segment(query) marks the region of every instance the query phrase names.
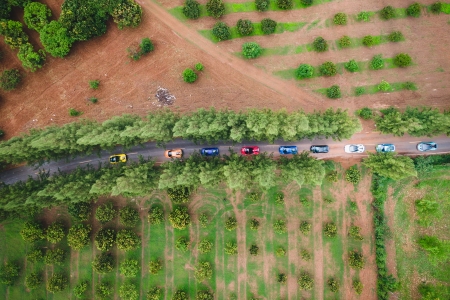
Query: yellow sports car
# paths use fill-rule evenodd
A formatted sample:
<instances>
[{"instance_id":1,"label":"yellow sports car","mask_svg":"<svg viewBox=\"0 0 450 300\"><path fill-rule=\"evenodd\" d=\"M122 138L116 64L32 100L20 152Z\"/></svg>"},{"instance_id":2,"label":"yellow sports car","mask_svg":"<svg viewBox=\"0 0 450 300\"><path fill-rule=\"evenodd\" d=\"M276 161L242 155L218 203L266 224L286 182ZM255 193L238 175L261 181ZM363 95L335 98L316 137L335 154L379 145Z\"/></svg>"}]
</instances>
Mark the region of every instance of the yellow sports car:
<instances>
[{"instance_id":1,"label":"yellow sports car","mask_svg":"<svg viewBox=\"0 0 450 300\"><path fill-rule=\"evenodd\" d=\"M166 150L164 154L166 158L182 158L183 154L183 150L181 149L174 149L170 150Z\"/></svg>"},{"instance_id":2,"label":"yellow sports car","mask_svg":"<svg viewBox=\"0 0 450 300\"><path fill-rule=\"evenodd\" d=\"M124 163L126 163L128 159L128 156L125 154L117 154L110 156L110 158L109 159L111 164Z\"/></svg>"}]
</instances>

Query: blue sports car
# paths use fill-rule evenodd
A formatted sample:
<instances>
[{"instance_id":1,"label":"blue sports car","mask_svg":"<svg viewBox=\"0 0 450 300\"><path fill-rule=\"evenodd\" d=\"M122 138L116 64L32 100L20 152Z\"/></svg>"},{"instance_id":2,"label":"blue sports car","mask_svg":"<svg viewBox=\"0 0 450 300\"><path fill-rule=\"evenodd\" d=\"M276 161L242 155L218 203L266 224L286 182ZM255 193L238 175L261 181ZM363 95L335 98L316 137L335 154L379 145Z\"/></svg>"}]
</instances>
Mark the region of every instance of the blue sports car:
<instances>
[{"instance_id":1,"label":"blue sports car","mask_svg":"<svg viewBox=\"0 0 450 300\"><path fill-rule=\"evenodd\" d=\"M379 152L385 153L388 152L394 152L395 150L395 145L391 144L378 144L376 147L376 151Z\"/></svg>"},{"instance_id":2,"label":"blue sports car","mask_svg":"<svg viewBox=\"0 0 450 300\"><path fill-rule=\"evenodd\" d=\"M298 149L297 146L280 146L279 149L279 153L282 155L292 154L296 154L298 153Z\"/></svg>"},{"instance_id":3,"label":"blue sports car","mask_svg":"<svg viewBox=\"0 0 450 300\"><path fill-rule=\"evenodd\" d=\"M207 156L215 156L219 155L219 148L202 148L200 152L202 154L200 155Z\"/></svg>"}]
</instances>

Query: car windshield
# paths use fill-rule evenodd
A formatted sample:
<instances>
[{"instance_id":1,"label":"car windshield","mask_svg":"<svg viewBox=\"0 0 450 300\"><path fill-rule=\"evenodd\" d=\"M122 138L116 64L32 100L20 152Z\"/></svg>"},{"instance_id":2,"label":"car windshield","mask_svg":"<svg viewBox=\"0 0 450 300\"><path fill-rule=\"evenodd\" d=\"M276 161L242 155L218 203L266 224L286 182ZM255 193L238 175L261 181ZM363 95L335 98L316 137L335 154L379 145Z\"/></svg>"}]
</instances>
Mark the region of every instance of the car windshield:
<instances>
[{"instance_id":1,"label":"car windshield","mask_svg":"<svg viewBox=\"0 0 450 300\"><path fill-rule=\"evenodd\" d=\"M354 145L350 146L350 151L358 151L358 146Z\"/></svg>"},{"instance_id":2,"label":"car windshield","mask_svg":"<svg viewBox=\"0 0 450 300\"><path fill-rule=\"evenodd\" d=\"M254 153L253 152L253 148L245 148L245 153L250 154Z\"/></svg>"},{"instance_id":3,"label":"car windshield","mask_svg":"<svg viewBox=\"0 0 450 300\"><path fill-rule=\"evenodd\" d=\"M117 162L119 157L118 156L114 156L110 158L110 161L113 162Z\"/></svg>"}]
</instances>

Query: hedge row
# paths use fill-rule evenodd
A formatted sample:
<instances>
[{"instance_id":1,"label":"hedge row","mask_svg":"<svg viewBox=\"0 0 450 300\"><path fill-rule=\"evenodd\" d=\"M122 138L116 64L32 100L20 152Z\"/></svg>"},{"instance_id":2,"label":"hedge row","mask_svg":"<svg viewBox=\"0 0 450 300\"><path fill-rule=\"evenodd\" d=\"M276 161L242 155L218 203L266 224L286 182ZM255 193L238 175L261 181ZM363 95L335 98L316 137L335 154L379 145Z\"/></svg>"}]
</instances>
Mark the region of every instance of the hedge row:
<instances>
[{"instance_id":1,"label":"hedge row","mask_svg":"<svg viewBox=\"0 0 450 300\"><path fill-rule=\"evenodd\" d=\"M154 141L161 144L171 141L176 137L196 141L205 141L209 142L226 141L240 142L244 140L273 141L280 138L286 141L291 141L319 137L338 139L348 139L356 132L361 131L361 124L357 118L348 114L346 110L336 109L329 109L323 112L315 112L310 114L300 111L289 113L283 110L279 111L263 110L250 110L246 112L222 111L200 109L192 114L181 115L167 110L153 112L143 119L134 115L126 115L114 117L102 123L88 120L66 124L60 127L52 126L42 129L33 129L27 134L0 143L0 156L4 162L16 164L24 162L37 163L49 160L89 153L101 149L112 149L118 144L128 147L150 141Z\"/></svg>"}]
</instances>

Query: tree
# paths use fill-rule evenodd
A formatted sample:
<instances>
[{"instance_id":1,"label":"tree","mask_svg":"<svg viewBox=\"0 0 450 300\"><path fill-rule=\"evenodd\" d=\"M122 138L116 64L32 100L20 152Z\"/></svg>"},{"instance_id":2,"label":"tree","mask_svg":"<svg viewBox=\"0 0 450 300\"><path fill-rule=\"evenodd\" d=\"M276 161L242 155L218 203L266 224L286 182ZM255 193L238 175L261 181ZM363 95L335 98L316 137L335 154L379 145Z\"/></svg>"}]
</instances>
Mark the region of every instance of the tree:
<instances>
[{"instance_id":1,"label":"tree","mask_svg":"<svg viewBox=\"0 0 450 300\"><path fill-rule=\"evenodd\" d=\"M327 282L328 287L330 288L331 292L335 292L334 293L338 291L340 287L339 283L336 279L332 278L329 278Z\"/></svg>"},{"instance_id":2,"label":"tree","mask_svg":"<svg viewBox=\"0 0 450 300\"><path fill-rule=\"evenodd\" d=\"M58 57L62 58L68 55L74 41L70 36L68 29L59 21L52 21L45 25L40 32L40 40L46 51L54 57Z\"/></svg>"},{"instance_id":3,"label":"tree","mask_svg":"<svg viewBox=\"0 0 450 300\"><path fill-rule=\"evenodd\" d=\"M301 290L310 290L312 289L314 285L314 281L313 278L311 278L310 274L305 272L302 272L298 280L299 288Z\"/></svg>"},{"instance_id":4,"label":"tree","mask_svg":"<svg viewBox=\"0 0 450 300\"><path fill-rule=\"evenodd\" d=\"M236 255L238 253L237 244L236 242L232 241L225 243L225 247L224 250L226 254L231 255Z\"/></svg>"},{"instance_id":5,"label":"tree","mask_svg":"<svg viewBox=\"0 0 450 300\"><path fill-rule=\"evenodd\" d=\"M95 296L101 300L105 300L110 299L110 295L113 293L113 289L110 283L106 282L105 282L98 284L95 289Z\"/></svg>"},{"instance_id":6,"label":"tree","mask_svg":"<svg viewBox=\"0 0 450 300\"><path fill-rule=\"evenodd\" d=\"M212 30L212 34L220 41L227 40L231 38L231 33L230 29L226 23L222 22L216 22Z\"/></svg>"},{"instance_id":7,"label":"tree","mask_svg":"<svg viewBox=\"0 0 450 300\"><path fill-rule=\"evenodd\" d=\"M349 236L356 240L363 240L363 238L360 232L361 228L357 226L351 225L350 229L349 230Z\"/></svg>"},{"instance_id":8,"label":"tree","mask_svg":"<svg viewBox=\"0 0 450 300\"><path fill-rule=\"evenodd\" d=\"M89 202L73 202L68 205L68 211L71 216L76 219L80 221L87 221L91 213L91 203Z\"/></svg>"},{"instance_id":9,"label":"tree","mask_svg":"<svg viewBox=\"0 0 450 300\"><path fill-rule=\"evenodd\" d=\"M285 249L282 247L278 247L275 252L275 255L278 257L282 257L286 256L286 252L287 253Z\"/></svg>"},{"instance_id":10,"label":"tree","mask_svg":"<svg viewBox=\"0 0 450 300\"><path fill-rule=\"evenodd\" d=\"M364 165L372 170L372 172L384 177L390 178L395 180L399 180L411 176L417 176L417 172L414 167L414 162L410 157L397 155L393 152L389 152L385 153L368 153L369 157L364 159L363 162Z\"/></svg>"},{"instance_id":11,"label":"tree","mask_svg":"<svg viewBox=\"0 0 450 300\"><path fill-rule=\"evenodd\" d=\"M111 201L99 206L96 211L95 216L95 217L100 223L104 224L112 220L116 217L117 213L117 211L114 207L112 202Z\"/></svg>"},{"instance_id":12,"label":"tree","mask_svg":"<svg viewBox=\"0 0 450 300\"><path fill-rule=\"evenodd\" d=\"M54 293L62 291L66 288L68 284L68 280L67 277L61 274L54 274L48 279L47 284L47 290L50 292Z\"/></svg>"},{"instance_id":13,"label":"tree","mask_svg":"<svg viewBox=\"0 0 450 300\"><path fill-rule=\"evenodd\" d=\"M117 234L116 240L117 246L118 249L122 250L127 251L135 249L140 246L141 240L139 236L134 232L132 230L126 229L121 229Z\"/></svg>"},{"instance_id":14,"label":"tree","mask_svg":"<svg viewBox=\"0 0 450 300\"><path fill-rule=\"evenodd\" d=\"M6 284L7 286L11 286L18 277L19 275L19 267L17 264L9 262L5 262L0 268L0 283Z\"/></svg>"},{"instance_id":15,"label":"tree","mask_svg":"<svg viewBox=\"0 0 450 300\"><path fill-rule=\"evenodd\" d=\"M313 47L316 52L323 52L328 50L328 45L326 40L321 37L317 37L313 42Z\"/></svg>"},{"instance_id":16,"label":"tree","mask_svg":"<svg viewBox=\"0 0 450 300\"><path fill-rule=\"evenodd\" d=\"M378 91L385 92L389 91L391 90L391 86L387 81L383 80L382 80L380 84L377 87Z\"/></svg>"},{"instance_id":17,"label":"tree","mask_svg":"<svg viewBox=\"0 0 450 300\"><path fill-rule=\"evenodd\" d=\"M269 9L270 5L270 0L255 0L255 5L257 10L261 12L266 11Z\"/></svg>"},{"instance_id":18,"label":"tree","mask_svg":"<svg viewBox=\"0 0 450 300\"><path fill-rule=\"evenodd\" d=\"M431 12L434 14L440 14L442 10L442 2L438 1L438 2L433 3L430 7Z\"/></svg>"},{"instance_id":19,"label":"tree","mask_svg":"<svg viewBox=\"0 0 450 300\"><path fill-rule=\"evenodd\" d=\"M25 43L19 46L18 58L21 60L22 64L23 67L33 72L40 68L44 65L45 61L45 51L41 49L36 52L35 53L33 46L29 43Z\"/></svg>"},{"instance_id":20,"label":"tree","mask_svg":"<svg viewBox=\"0 0 450 300\"><path fill-rule=\"evenodd\" d=\"M142 14L142 10L141 6L134 1L120 1L114 6L109 9L115 23L117 23L119 29L123 29L125 27L137 27L141 22Z\"/></svg>"},{"instance_id":21,"label":"tree","mask_svg":"<svg viewBox=\"0 0 450 300\"><path fill-rule=\"evenodd\" d=\"M344 13L340 12L340 13L335 14L333 19L333 23L337 25L346 25L347 23L347 15Z\"/></svg>"},{"instance_id":22,"label":"tree","mask_svg":"<svg viewBox=\"0 0 450 300\"><path fill-rule=\"evenodd\" d=\"M273 226L276 233L281 234L286 233L287 229L286 221L284 220L278 220L274 222Z\"/></svg>"},{"instance_id":23,"label":"tree","mask_svg":"<svg viewBox=\"0 0 450 300\"><path fill-rule=\"evenodd\" d=\"M252 34L254 30L253 24L251 21L247 19L248 20L239 19L236 24L238 32L243 36L247 36Z\"/></svg>"},{"instance_id":24,"label":"tree","mask_svg":"<svg viewBox=\"0 0 450 300\"><path fill-rule=\"evenodd\" d=\"M355 72L359 70L359 67L356 61L355 60L351 60L347 62L346 62L344 66L346 70L348 70L350 72Z\"/></svg>"},{"instance_id":25,"label":"tree","mask_svg":"<svg viewBox=\"0 0 450 300\"><path fill-rule=\"evenodd\" d=\"M338 85L334 85L332 86L326 90L326 94L328 98L333 99L337 99L341 97L341 91L339 86Z\"/></svg>"},{"instance_id":26,"label":"tree","mask_svg":"<svg viewBox=\"0 0 450 300\"><path fill-rule=\"evenodd\" d=\"M237 219L234 217L230 217L226 220L225 225L225 229L228 229L226 230L231 231L237 228Z\"/></svg>"},{"instance_id":27,"label":"tree","mask_svg":"<svg viewBox=\"0 0 450 300\"><path fill-rule=\"evenodd\" d=\"M207 290L200 290L202 291L198 291L196 296L196 300L214 300L214 295L211 291Z\"/></svg>"},{"instance_id":28,"label":"tree","mask_svg":"<svg viewBox=\"0 0 450 300\"><path fill-rule=\"evenodd\" d=\"M280 160L281 177L284 182L287 183L294 181L300 186L304 184L311 185L317 185L321 184L325 175L325 170L323 166L323 162L313 157L307 152L302 153L293 157L294 158L289 159L282 157Z\"/></svg>"},{"instance_id":29,"label":"tree","mask_svg":"<svg viewBox=\"0 0 450 300\"><path fill-rule=\"evenodd\" d=\"M146 160L141 157L139 159L139 163L134 162L130 165L125 167L123 175L116 180L116 186L111 190L111 195L122 195L128 197L134 197L147 195L153 189L157 187L157 178L159 177L159 173L155 169L155 160ZM134 219L140 219L137 214L133 219L133 213L130 212L130 221ZM134 143L123 139L125 144Z\"/></svg>"},{"instance_id":30,"label":"tree","mask_svg":"<svg viewBox=\"0 0 450 300\"><path fill-rule=\"evenodd\" d=\"M213 245L213 244L210 240L206 239L203 239L198 245L198 249L200 253L207 253L211 252Z\"/></svg>"},{"instance_id":31,"label":"tree","mask_svg":"<svg viewBox=\"0 0 450 300\"><path fill-rule=\"evenodd\" d=\"M148 214L148 220L149 224L154 225L158 225L164 222L164 213L163 209L159 206L154 205L154 206L151 207Z\"/></svg>"},{"instance_id":32,"label":"tree","mask_svg":"<svg viewBox=\"0 0 450 300\"><path fill-rule=\"evenodd\" d=\"M84 297L84 294L86 291L88 287L88 281L81 281L73 288L73 292L76 298L81 299L85 298Z\"/></svg>"},{"instance_id":33,"label":"tree","mask_svg":"<svg viewBox=\"0 0 450 300\"><path fill-rule=\"evenodd\" d=\"M292 9L293 5L293 1L291 0L276 0L277 7L281 9L288 10L288 9Z\"/></svg>"},{"instance_id":34,"label":"tree","mask_svg":"<svg viewBox=\"0 0 450 300\"><path fill-rule=\"evenodd\" d=\"M306 221L302 221L300 224L300 233L301 231L304 235L308 235L310 233L312 225L310 225L312 224Z\"/></svg>"},{"instance_id":35,"label":"tree","mask_svg":"<svg viewBox=\"0 0 450 300\"><path fill-rule=\"evenodd\" d=\"M23 31L23 27L21 22L10 20L0 20L0 35L3 35L5 38L5 43L13 49L19 48L23 44L28 42L28 38L27 34Z\"/></svg>"},{"instance_id":36,"label":"tree","mask_svg":"<svg viewBox=\"0 0 450 300\"><path fill-rule=\"evenodd\" d=\"M313 0L300 0L301 4L302 4L306 7L311 6L313 4Z\"/></svg>"},{"instance_id":37,"label":"tree","mask_svg":"<svg viewBox=\"0 0 450 300\"><path fill-rule=\"evenodd\" d=\"M43 252L41 249L37 248L33 248L28 252L26 256L27 260L27 262L31 262L32 263L41 261L43 258L44 257Z\"/></svg>"},{"instance_id":38,"label":"tree","mask_svg":"<svg viewBox=\"0 0 450 300\"><path fill-rule=\"evenodd\" d=\"M351 182L349 183L358 184L361 179L361 172L358 168L357 165L353 165L348 169L346 170L345 177L346 181Z\"/></svg>"},{"instance_id":39,"label":"tree","mask_svg":"<svg viewBox=\"0 0 450 300\"><path fill-rule=\"evenodd\" d=\"M212 268L211 264L208 262L201 262L195 267L194 274L195 278L200 282L204 281L206 279L211 279L213 271Z\"/></svg>"},{"instance_id":40,"label":"tree","mask_svg":"<svg viewBox=\"0 0 450 300\"><path fill-rule=\"evenodd\" d=\"M191 221L190 216L186 207L182 206L177 206L169 215L169 220L173 227L177 229L183 230L184 229L189 225Z\"/></svg>"},{"instance_id":41,"label":"tree","mask_svg":"<svg viewBox=\"0 0 450 300\"><path fill-rule=\"evenodd\" d=\"M206 5L206 9L209 15L217 19L221 17L225 12L225 6L222 0L208 0L207 4Z\"/></svg>"},{"instance_id":42,"label":"tree","mask_svg":"<svg viewBox=\"0 0 450 300\"><path fill-rule=\"evenodd\" d=\"M177 290L174 294L172 298L172 300L188 300L189 298L188 294L185 291L181 290Z\"/></svg>"},{"instance_id":43,"label":"tree","mask_svg":"<svg viewBox=\"0 0 450 300\"><path fill-rule=\"evenodd\" d=\"M0 19L10 19L11 7L10 3L7 2L9 1L4 1L0 2Z\"/></svg>"},{"instance_id":44,"label":"tree","mask_svg":"<svg viewBox=\"0 0 450 300\"><path fill-rule=\"evenodd\" d=\"M258 229L260 224L258 220L254 219L253 218L250 222L250 229L255 230L257 230Z\"/></svg>"},{"instance_id":45,"label":"tree","mask_svg":"<svg viewBox=\"0 0 450 300\"><path fill-rule=\"evenodd\" d=\"M77 225L72 226L69 230L67 237L67 240L68 244L72 249L76 250L80 250L90 242L89 238L91 230L92 230L90 225L77 224Z\"/></svg>"},{"instance_id":46,"label":"tree","mask_svg":"<svg viewBox=\"0 0 450 300\"><path fill-rule=\"evenodd\" d=\"M97 248L101 251L106 251L110 250L113 246L115 242L116 238L116 233L114 229L104 228L99 230L95 237L95 244Z\"/></svg>"},{"instance_id":47,"label":"tree","mask_svg":"<svg viewBox=\"0 0 450 300\"><path fill-rule=\"evenodd\" d=\"M277 23L277 22L271 19L267 18L266 18L261 21L261 27L263 34L268 35L274 33L276 29Z\"/></svg>"},{"instance_id":48,"label":"tree","mask_svg":"<svg viewBox=\"0 0 450 300\"><path fill-rule=\"evenodd\" d=\"M372 69L376 70L383 69L384 65L384 61L381 54L379 55L375 55L372 59L370 64Z\"/></svg>"},{"instance_id":49,"label":"tree","mask_svg":"<svg viewBox=\"0 0 450 300\"><path fill-rule=\"evenodd\" d=\"M324 225L324 234L328 237L332 238L336 236L337 234L337 227L335 223L333 222L329 222Z\"/></svg>"},{"instance_id":50,"label":"tree","mask_svg":"<svg viewBox=\"0 0 450 300\"><path fill-rule=\"evenodd\" d=\"M406 67L411 65L412 64L412 60L410 56L408 54L404 53L400 53L394 57L394 64L399 67Z\"/></svg>"},{"instance_id":51,"label":"tree","mask_svg":"<svg viewBox=\"0 0 450 300\"><path fill-rule=\"evenodd\" d=\"M416 18L420 17L421 13L421 7L419 3L415 2L406 8L406 14L409 16L416 17Z\"/></svg>"},{"instance_id":52,"label":"tree","mask_svg":"<svg viewBox=\"0 0 450 300\"><path fill-rule=\"evenodd\" d=\"M48 265L55 265L53 264L61 265L64 261L66 254L64 250L63 249L55 248L56 249L48 250L47 249L46 254L44 258L44 262Z\"/></svg>"},{"instance_id":53,"label":"tree","mask_svg":"<svg viewBox=\"0 0 450 300\"><path fill-rule=\"evenodd\" d=\"M42 276L37 273L33 272L34 273L31 273L25 277L25 284L28 289L32 290L36 288L40 285L42 284Z\"/></svg>"},{"instance_id":54,"label":"tree","mask_svg":"<svg viewBox=\"0 0 450 300\"><path fill-rule=\"evenodd\" d=\"M9 70L4 70L1 75L0 78L0 88L1 88L6 91L9 91L14 89L20 84L22 77L20 73L17 69L11 69Z\"/></svg>"},{"instance_id":55,"label":"tree","mask_svg":"<svg viewBox=\"0 0 450 300\"><path fill-rule=\"evenodd\" d=\"M162 295L162 289L158 287L154 286L156 287L149 288L151 289L147 292L146 299L149 300L160 300Z\"/></svg>"},{"instance_id":56,"label":"tree","mask_svg":"<svg viewBox=\"0 0 450 300\"><path fill-rule=\"evenodd\" d=\"M198 19L200 16L200 3L194 0L186 0L182 12L183 10L183 14L189 19Z\"/></svg>"},{"instance_id":57,"label":"tree","mask_svg":"<svg viewBox=\"0 0 450 300\"><path fill-rule=\"evenodd\" d=\"M114 261L113 256L109 253L105 252L101 252L103 253L98 254L92 263L92 266L95 271L101 274L104 274L112 271L114 267Z\"/></svg>"},{"instance_id":58,"label":"tree","mask_svg":"<svg viewBox=\"0 0 450 300\"><path fill-rule=\"evenodd\" d=\"M349 264L351 268L358 269L358 270L363 268L364 266L364 259L361 253L357 251L350 251L349 254Z\"/></svg>"},{"instance_id":59,"label":"tree","mask_svg":"<svg viewBox=\"0 0 450 300\"><path fill-rule=\"evenodd\" d=\"M393 7L391 6L385 6L380 12L380 17L385 20L388 20L396 17L396 13Z\"/></svg>"},{"instance_id":60,"label":"tree","mask_svg":"<svg viewBox=\"0 0 450 300\"><path fill-rule=\"evenodd\" d=\"M24 240L28 242L32 242L43 239L45 236L44 231L39 223L33 221L29 221L24 224L24 226L22 230L21 230L20 234Z\"/></svg>"},{"instance_id":61,"label":"tree","mask_svg":"<svg viewBox=\"0 0 450 300\"><path fill-rule=\"evenodd\" d=\"M134 208L130 206L127 206L119 210L119 215L120 223L128 227L135 227L140 219L138 211Z\"/></svg>"},{"instance_id":62,"label":"tree","mask_svg":"<svg viewBox=\"0 0 450 300\"><path fill-rule=\"evenodd\" d=\"M124 259L120 264L119 270L121 274L122 275L126 277L135 277L139 271L140 265L138 261L134 259Z\"/></svg>"},{"instance_id":63,"label":"tree","mask_svg":"<svg viewBox=\"0 0 450 300\"><path fill-rule=\"evenodd\" d=\"M184 252L188 251L190 243L185 237L181 237L177 239L175 247L176 247L176 249L181 251Z\"/></svg>"},{"instance_id":64,"label":"tree","mask_svg":"<svg viewBox=\"0 0 450 300\"><path fill-rule=\"evenodd\" d=\"M285 284L287 283L287 275L283 273L279 273L278 275L277 273L277 282L284 285Z\"/></svg>"},{"instance_id":65,"label":"tree","mask_svg":"<svg viewBox=\"0 0 450 300\"><path fill-rule=\"evenodd\" d=\"M160 259L156 259L149 262L149 270L150 274L154 274L154 275L158 274L160 270L162 270L163 267L162 262Z\"/></svg>"},{"instance_id":66,"label":"tree","mask_svg":"<svg viewBox=\"0 0 450 300\"><path fill-rule=\"evenodd\" d=\"M64 238L65 235L64 228L63 224L59 222L54 222L47 228L46 233L46 237L49 242L53 244L55 244L57 243Z\"/></svg>"},{"instance_id":67,"label":"tree","mask_svg":"<svg viewBox=\"0 0 450 300\"><path fill-rule=\"evenodd\" d=\"M314 73L314 67L308 64L301 64L296 70L296 78L299 79L312 78Z\"/></svg>"},{"instance_id":68,"label":"tree","mask_svg":"<svg viewBox=\"0 0 450 300\"><path fill-rule=\"evenodd\" d=\"M259 247L257 245L253 244L252 244L249 250L250 254L250 255L255 256L257 256L259 251Z\"/></svg>"},{"instance_id":69,"label":"tree","mask_svg":"<svg viewBox=\"0 0 450 300\"><path fill-rule=\"evenodd\" d=\"M349 36L344 35L344 36L339 39L338 43L341 48L347 48L351 46L351 40Z\"/></svg>"},{"instance_id":70,"label":"tree","mask_svg":"<svg viewBox=\"0 0 450 300\"><path fill-rule=\"evenodd\" d=\"M363 289L363 285L360 280L353 280L352 286L355 291L357 295L360 295L361 294Z\"/></svg>"},{"instance_id":71,"label":"tree","mask_svg":"<svg viewBox=\"0 0 450 300\"><path fill-rule=\"evenodd\" d=\"M119 289L119 295L121 299L126 300L135 300L139 299L139 292L135 284L134 284L130 282L125 282L127 283L122 284Z\"/></svg>"},{"instance_id":72,"label":"tree","mask_svg":"<svg viewBox=\"0 0 450 300\"><path fill-rule=\"evenodd\" d=\"M322 76L333 76L337 74L337 68L335 64L329 61L327 61L321 65L319 69Z\"/></svg>"},{"instance_id":73,"label":"tree","mask_svg":"<svg viewBox=\"0 0 450 300\"><path fill-rule=\"evenodd\" d=\"M388 37L389 41L394 42L398 42L404 40L404 38L403 34L399 31L394 31L388 35Z\"/></svg>"},{"instance_id":74,"label":"tree","mask_svg":"<svg viewBox=\"0 0 450 300\"><path fill-rule=\"evenodd\" d=\"M183 74L183 80L188 83L192 83L196 81L197 79L197 74L190 68L188 68L184 70L182 76Z\"/></svg>"},{"instance_id":75,"label":"tree","mask_svg":"<svg viewBox=\"0 0 450 300\"><path fill-rule=\"evenodd\" d=\"M35 30L39 32L49 22L48 20L51 15L51 10L44 4L37 2L29 2L24 8L24 21L28 28Z\"/></svg>"}]
</instances>

